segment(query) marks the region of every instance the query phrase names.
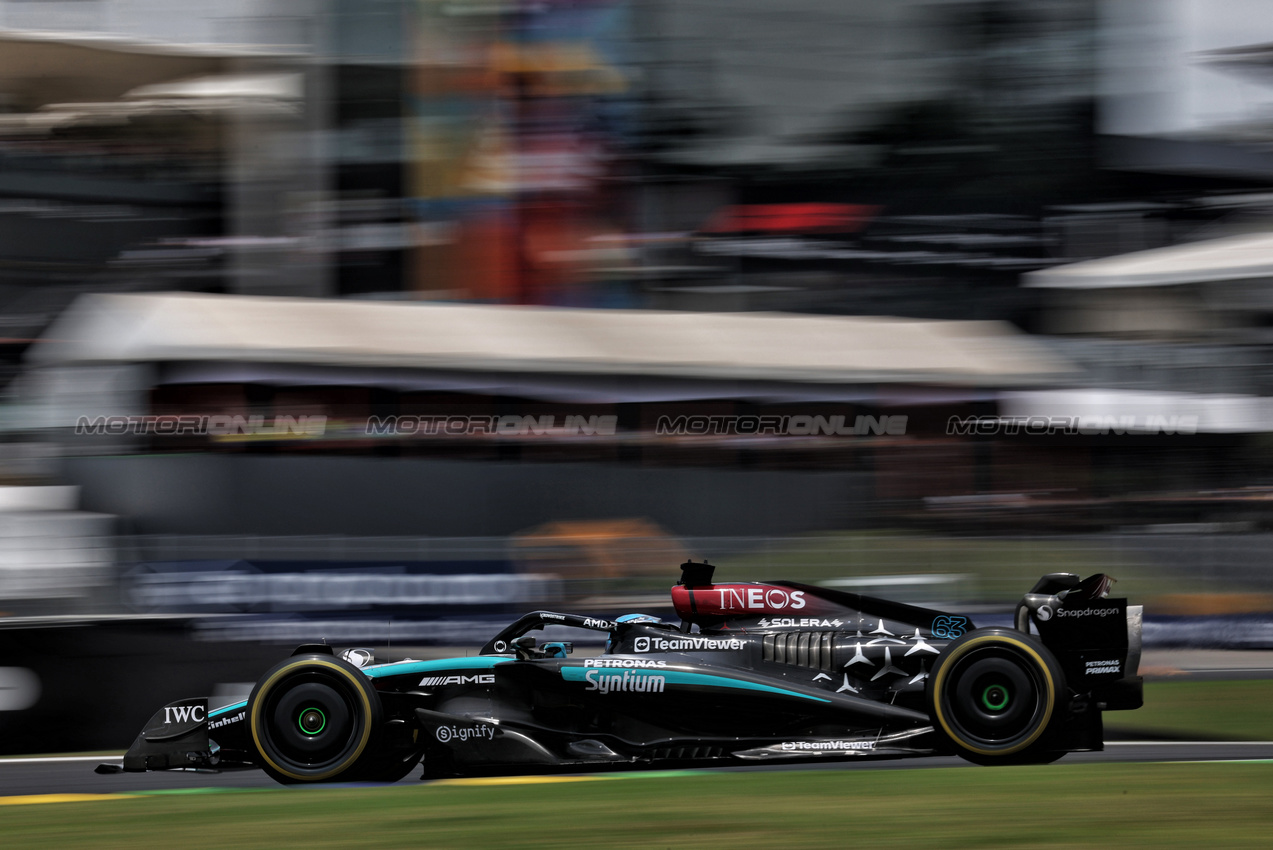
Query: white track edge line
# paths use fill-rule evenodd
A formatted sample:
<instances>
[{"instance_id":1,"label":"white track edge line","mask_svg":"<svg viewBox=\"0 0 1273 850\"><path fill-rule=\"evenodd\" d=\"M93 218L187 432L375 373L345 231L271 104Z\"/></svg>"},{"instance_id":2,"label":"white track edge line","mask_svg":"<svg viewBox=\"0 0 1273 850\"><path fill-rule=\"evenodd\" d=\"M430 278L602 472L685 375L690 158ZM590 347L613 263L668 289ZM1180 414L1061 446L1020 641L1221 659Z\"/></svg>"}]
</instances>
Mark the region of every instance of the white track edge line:
<instances>
[{"instance_id":1,"label":"white track edge line","mask_svg":"<svg viewBox=\"0 0 1273 850\"><path fill-rule=\"evenodd\" d=\"M1216 747L1229 746L1273 746L1273 741L1157 741L1149 740L1147 741L1105 741L1105 747L1130 746L1161 746L1165 747L1178 746L1212 746Z\"/></svg>"}]
</instances>

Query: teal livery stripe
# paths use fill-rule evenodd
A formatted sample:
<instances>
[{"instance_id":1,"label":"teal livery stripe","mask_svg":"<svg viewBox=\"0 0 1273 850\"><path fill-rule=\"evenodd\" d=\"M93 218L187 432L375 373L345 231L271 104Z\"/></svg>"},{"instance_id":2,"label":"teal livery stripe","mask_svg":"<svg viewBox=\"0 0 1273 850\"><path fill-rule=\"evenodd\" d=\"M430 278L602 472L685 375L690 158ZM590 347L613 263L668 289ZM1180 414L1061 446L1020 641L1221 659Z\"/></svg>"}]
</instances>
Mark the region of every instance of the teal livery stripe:
<instances>
[{"instance_id":1,"label":"teal livery stripe","mask_svg":"<svg viewBox=\"0 0 1273 850\"><path fill-rule=\"evenodd\" d=\"M509 656L475 656L471 657L442 659L423 661L409 661L397 662L365 668L362 672L367 676L373 678L411 674L420 674L432 672L489 669L499 664L513 661Z\"/></svg>"},{"instance_id":2,"label":"teal livery stripe","mask_svg":"<svg viewBox=\"0 0 1273 850\"><path fill-rule=\"evenodd\" d=\"M209 711L207 716L210 718L223 714L243 709L247 706L247 701L246 700Z\"/></svg>"},{"instance_id":3,"label":"teal livery stripe","mask_svg":"<svg viewBox=\"0 0 1273 850\"><path fill-rule=\"evenodd\" d=\"M587 682L591 688L601 691L662 692L664 686L675 684L765 692L830 704L831 700L782 688L728 677L699 673L661 669L619 670L610 668L562 667L563 680Z\"/></svg>"}]
</instances>

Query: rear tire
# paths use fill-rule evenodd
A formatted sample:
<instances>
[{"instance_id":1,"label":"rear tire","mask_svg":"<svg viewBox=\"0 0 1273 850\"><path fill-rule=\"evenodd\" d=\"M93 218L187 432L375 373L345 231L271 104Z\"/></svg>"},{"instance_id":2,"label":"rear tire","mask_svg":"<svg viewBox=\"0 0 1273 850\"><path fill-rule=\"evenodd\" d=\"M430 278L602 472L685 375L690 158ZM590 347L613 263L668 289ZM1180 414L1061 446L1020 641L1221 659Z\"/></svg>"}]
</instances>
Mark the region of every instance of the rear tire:
<instances>
[{"instance_id":1,"label":"rear tire","mask_svg":"<svg viewBox=\"0 0 1273 850\"><path fill-rule=\"evenodd\" d=\"M355 780L363 766L372 763L377 744L376 735L382 724L382 710L379 697L363 673L345 661L324 655L308 655L290 658L268 671L253 689L247 704L248 728L264 771L278 781L286 784Z\"/></svg>"},{"instance_id":2,"label":"rear tire","mask_svg":"<svg viewBox=\"0 0 1273 850\"><path fill-rule=\"evenodd\" d=\"M1063 719L1062 704L1066 689L1063 672L1052 653L1033 636L1009 629L981 629L965 634L948 645L936 660L926 688L927 706L937 735L944 740L962 757L979 764L1050 763L1065 754L1055 749L1055 737Z\"/></svg>"}]
</instances>

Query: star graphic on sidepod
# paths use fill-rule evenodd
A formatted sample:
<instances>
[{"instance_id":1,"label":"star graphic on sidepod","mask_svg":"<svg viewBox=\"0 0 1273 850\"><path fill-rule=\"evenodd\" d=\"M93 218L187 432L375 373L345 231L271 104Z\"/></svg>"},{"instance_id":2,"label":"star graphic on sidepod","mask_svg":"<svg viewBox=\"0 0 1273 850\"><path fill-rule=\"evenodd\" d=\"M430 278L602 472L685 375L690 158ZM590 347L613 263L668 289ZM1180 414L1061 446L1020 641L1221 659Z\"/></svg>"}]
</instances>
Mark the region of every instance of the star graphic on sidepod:
<instances>
[{"instance_id":1,"label":"star graphic on sidepod","mask_svg":"<svg viewBox=\"0 0 1273 850\"><path fill-rule=\"evenodd\" d=\"M875 666L873 662L863 654L861 642L855 644L856 653L855 656L845 663L844 667L847 668L857 663L866 663L871 666Z\"/></svg>"},{"instance_id":2,"label":"star graphic on sidepod","mask_svg":"<svg viewBox=\"0 0 1273 850\"><path fill-rule=\"evenodd\" d=\"M881 619L877 628L869 633L872 634L877 634L886 635L891 637L895 637L894 633L888 631L885 627L884 620Z\"/></svg>"},{"instance_id":3,"label":"star graphic on sidepod","mask_svg":"<svg viewBox=\"0 0 1273 850\"><path fill-rule=\"evenodd\" d=\"M884 667L877 672L870 681L874 681L889 673L904 676L908 675L905 671L893 665L891 655L891 648L886 646L885 650Z\"/></svg>"},{"instance_id":4,"label":"star graphic on sidepod","mask_svg":"<svg viewBox=\"0 0 1273 850\"><path fill-rule=\"evenodd\" d=\"M939 650L933 647L925 641L921 634L918 627L914 639L916 642L911 649L906 652L904 657L908 657L915 652L926 651L935 654L939 654Z\"/></svg>"}]
</instances>

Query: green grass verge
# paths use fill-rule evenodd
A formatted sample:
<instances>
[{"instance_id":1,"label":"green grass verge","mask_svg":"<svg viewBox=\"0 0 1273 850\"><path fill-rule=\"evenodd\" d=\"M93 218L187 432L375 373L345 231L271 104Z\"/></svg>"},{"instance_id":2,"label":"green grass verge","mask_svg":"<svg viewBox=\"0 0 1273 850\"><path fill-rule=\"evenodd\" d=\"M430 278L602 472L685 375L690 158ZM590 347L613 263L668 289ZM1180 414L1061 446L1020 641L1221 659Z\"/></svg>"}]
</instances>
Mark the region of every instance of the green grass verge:
<instances>
[{"instance_id":1,"label":"green grass verge","mask_svg":"<svg viewBox=\"0 0 1273 850\"><path fill-rule=\"evenodd\" d=\"M1273 713L1268 708L1273 705L1273 680L1202 681L1198 680L1166 681L1148 681L1145 686L1145 705L1140 709L1128 712L1109 712L1104 715L1105 728L1154 732L1182 739L1194 738L1204 740L1273 740Z\"/></svg>"},{"instance_id":2,"label":"green grass verge","mask_svg":"<svg viewBox=\"0 0 1273 850\"><path fill-rule=\"evenodd\" d=\"M1039 768L963 768L904 771L853 770L699 775L536 785L461 787L443 785L345 790L283 790L252 793L154 796L112 801L0 808L0 831L5 845L29 850L150 847L276 849L280 847L340 848L747 847L797 848L846 846L924 848L1143 846L1150 847L1267 847L1273 822L1273 764L1176 764L1060 765Z\"/></svg>"}]
</instances>

